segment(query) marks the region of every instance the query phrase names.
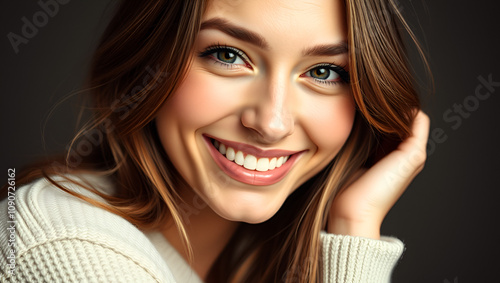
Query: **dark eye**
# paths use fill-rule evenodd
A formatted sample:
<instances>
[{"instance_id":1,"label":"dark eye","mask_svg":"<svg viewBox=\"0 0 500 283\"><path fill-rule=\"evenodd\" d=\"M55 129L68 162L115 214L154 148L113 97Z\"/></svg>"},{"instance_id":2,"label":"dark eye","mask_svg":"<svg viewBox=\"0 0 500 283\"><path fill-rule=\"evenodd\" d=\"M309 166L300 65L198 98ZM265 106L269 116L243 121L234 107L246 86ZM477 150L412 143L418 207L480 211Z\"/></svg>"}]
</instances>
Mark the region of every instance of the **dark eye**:
<instances>
[{"instance_id":1,"label":"dark eye","mask_svg":"<svg viewBox=\"0 0 500 283\"><path fill-rule=\"evenodd\" d=\"M238 56L238 55L233 52L229 51L219 51L214 53L213 52L213 56L222 61L226 63L233 63L237 60Z\"/></svg>"},{"instance_id":2,"label":"dark eye","mask_svg":"<svg viewBox=\"0 0 500 283\"><path fill-rule=\"evenodd\" d=\"M200 57L204 57L209 58L217 62L228 65L247 65L247 58L243 52L235 48L223 46L216 46L207 49L200 54Z\"/></svg>"},{"instance_id":3,"label":"dark eye","mask_svg":"<svg viewBox=\"0 0 500 283\"><path fill-rule=\"evenodd\" d=\"M337 80L340 76L334 71L326 67L318 67L313 69L308 72L310 76L316 79L328 81L333 81Z\"/></svg>"},{"instance_id":4,"label":"dark eye","mask_svg":"<svg viewBox=\"0 0 500 283\"><path fill-rule=\"evenodd\" d=\"M212 57L218 60L223 63L236 65L237 64L245 65L246 63L245 62L238 53L230 49L220 49L210 54Z\"/></svg>"},{"instance_id":5,"label":"dark eye","mask_svg":"<svg viewBox=\"0 0 500 283\"><path fill-rule=\"evenodd\" d=\"M346 82L347 84L349 81L349 73L342 67L331 64L322 64L314 67L302 75L302 77L309 77L320 83L331 84Z\"/></svg>"}]
</instances>

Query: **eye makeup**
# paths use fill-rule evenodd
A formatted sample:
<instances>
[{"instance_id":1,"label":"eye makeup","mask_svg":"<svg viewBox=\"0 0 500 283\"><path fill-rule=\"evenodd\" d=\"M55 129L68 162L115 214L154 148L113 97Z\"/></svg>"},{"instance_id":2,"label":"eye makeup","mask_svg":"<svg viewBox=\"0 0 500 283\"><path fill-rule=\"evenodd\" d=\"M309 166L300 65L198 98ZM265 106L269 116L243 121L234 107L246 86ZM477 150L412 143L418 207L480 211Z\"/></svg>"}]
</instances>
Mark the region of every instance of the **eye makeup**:
<instances>
[{"instance_id":1,"label":"eye makeup","mask_svg":"<svg viewBox=\"0 0 500 283\"><path fill-rule=\"evenodd\" d=\"M199 58L206 58L210 59L223 66L231 69L243 65L248 68L253 69L253 67L251 66L249 57L242 51L236 48L224 45L219 44L215 44L210 46L203 51L198 54ZM235 62L241 59L241 63L237 64Z\"/></svg>"},{"instance_id":2,"label":"eye makeup","mask_svg":"<svg viewBox=\"0 0 500 283\"><path fill-rule=\"evenodd\" d=\"M301 77L310 77L316 81L316 82L329 85L332 84L345 83L349 83L349 72L345 70L345 67L327 63L323 63L314 66L306 72L301 75Z\"/></svg>"},{"instance_id":3,"label":"eye makeup","mask_svg":"<svg viewBox=\"0 0 500 283\"><path fill-rule=\"evenodd\" d=\"M235 69L243 66L253 70L249 56L244 52L237 48L217 43L210 46L198 53L198 57L213 61L223 67L230 69ZM320 63L310 68L299 77L310 78L316 83L327 85L333 85L342 83L349 84L349 72L342 66L330 63Z\"/></svg>"}]
</instances>

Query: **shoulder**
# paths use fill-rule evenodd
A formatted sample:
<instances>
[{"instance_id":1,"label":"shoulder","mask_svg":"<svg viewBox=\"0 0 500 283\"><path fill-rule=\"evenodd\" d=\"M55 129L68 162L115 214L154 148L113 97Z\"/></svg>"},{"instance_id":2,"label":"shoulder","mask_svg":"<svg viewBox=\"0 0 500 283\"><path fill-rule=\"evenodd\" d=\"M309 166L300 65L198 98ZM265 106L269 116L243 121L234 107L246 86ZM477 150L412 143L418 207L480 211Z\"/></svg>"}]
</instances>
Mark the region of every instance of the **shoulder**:
<instances>
[{"instance_id":1,"label":"shoulder","mask_svg":"<svg viewBox=\"0 0 500 283\"><path fill-rule=\"evenodd\" d=\"M142 232L129 222L119 216L93 205L62 190L45 178L16 189L14 206L6 200L0 201L0 211L5 212L9 210L13 213L0 213L0 226L8 226L0 230L0 248L2 255L0 259L2 276L9 276L9 271L14 267L14 276L31 281L44 278L31 277L37 269L40 276L52 276L66 282L76 282L90 278L124 282L161 281L173 282L170 272L154 247ZM105 178L90 176L69 176L70 179L79 183L86 183L107 191L111 188L110 184ZM100 201L99 197L71 181L57 176L54 180L68 189Z\"/></svg>"}]
</instances>

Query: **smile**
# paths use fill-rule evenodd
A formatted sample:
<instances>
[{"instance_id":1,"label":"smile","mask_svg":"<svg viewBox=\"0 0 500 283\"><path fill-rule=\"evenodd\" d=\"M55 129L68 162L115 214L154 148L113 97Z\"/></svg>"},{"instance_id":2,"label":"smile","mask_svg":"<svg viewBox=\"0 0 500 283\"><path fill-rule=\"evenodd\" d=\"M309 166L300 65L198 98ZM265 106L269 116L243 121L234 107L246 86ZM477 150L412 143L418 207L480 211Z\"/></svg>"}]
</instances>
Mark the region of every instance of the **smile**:
<instances>
[{"instance_id":1,"label":"smile","mask_svg":"<svg viewBox=\"0 0 500 283\"><path fill-rule=\"evenodd\" d=\"M302 152L283 150L263 150L253 146L241 143L204 136L205 141L214 160L217 164L227 175L236 180L247 184L256 185L270 185L278 182L283 179L292 168L293 165Z\"/></svg>"},{"instance_id":2,"label":"smile","mask_svg":"<svg viewBox=\"0 0 500 283\"><path fill-rule=\"evenodd\" d=\"M249 170L255 170L263 172L275 169L280 167L289 160L289 156L284 156L268 158L267 157L259 158L255 156L250 154L246 154L241 151L236 151L235 149L217 141L218 140L212 140L212 143L217 150L229 160Z\"/></svg>"}]
</instances>

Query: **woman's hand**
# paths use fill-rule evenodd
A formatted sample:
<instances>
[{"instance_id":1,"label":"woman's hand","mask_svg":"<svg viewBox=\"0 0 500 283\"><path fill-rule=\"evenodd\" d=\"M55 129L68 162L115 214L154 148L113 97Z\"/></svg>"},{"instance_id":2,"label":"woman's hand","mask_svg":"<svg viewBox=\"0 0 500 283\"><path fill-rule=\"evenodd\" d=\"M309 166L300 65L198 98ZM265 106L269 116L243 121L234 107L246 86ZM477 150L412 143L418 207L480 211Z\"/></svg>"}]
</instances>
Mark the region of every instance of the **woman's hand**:
<instances>
[{"instance_id":1,"label":"woman's hand","mask_svg":"<svg viewBox=\"0 0 500 283\"><path fill-rule=\"evenodd\" d=\"M395 149L370 168L358 171L346 187L341 190L334 200L330 209L328 220L327 232L337 234L356 236L378 239L380 238L380 228L385 216L419 172L423 169L426 158L426 147L430 124L428 116L420 110L417 114L412 126L412 135L406 139Z\"/></svg>"}]
</instances>

